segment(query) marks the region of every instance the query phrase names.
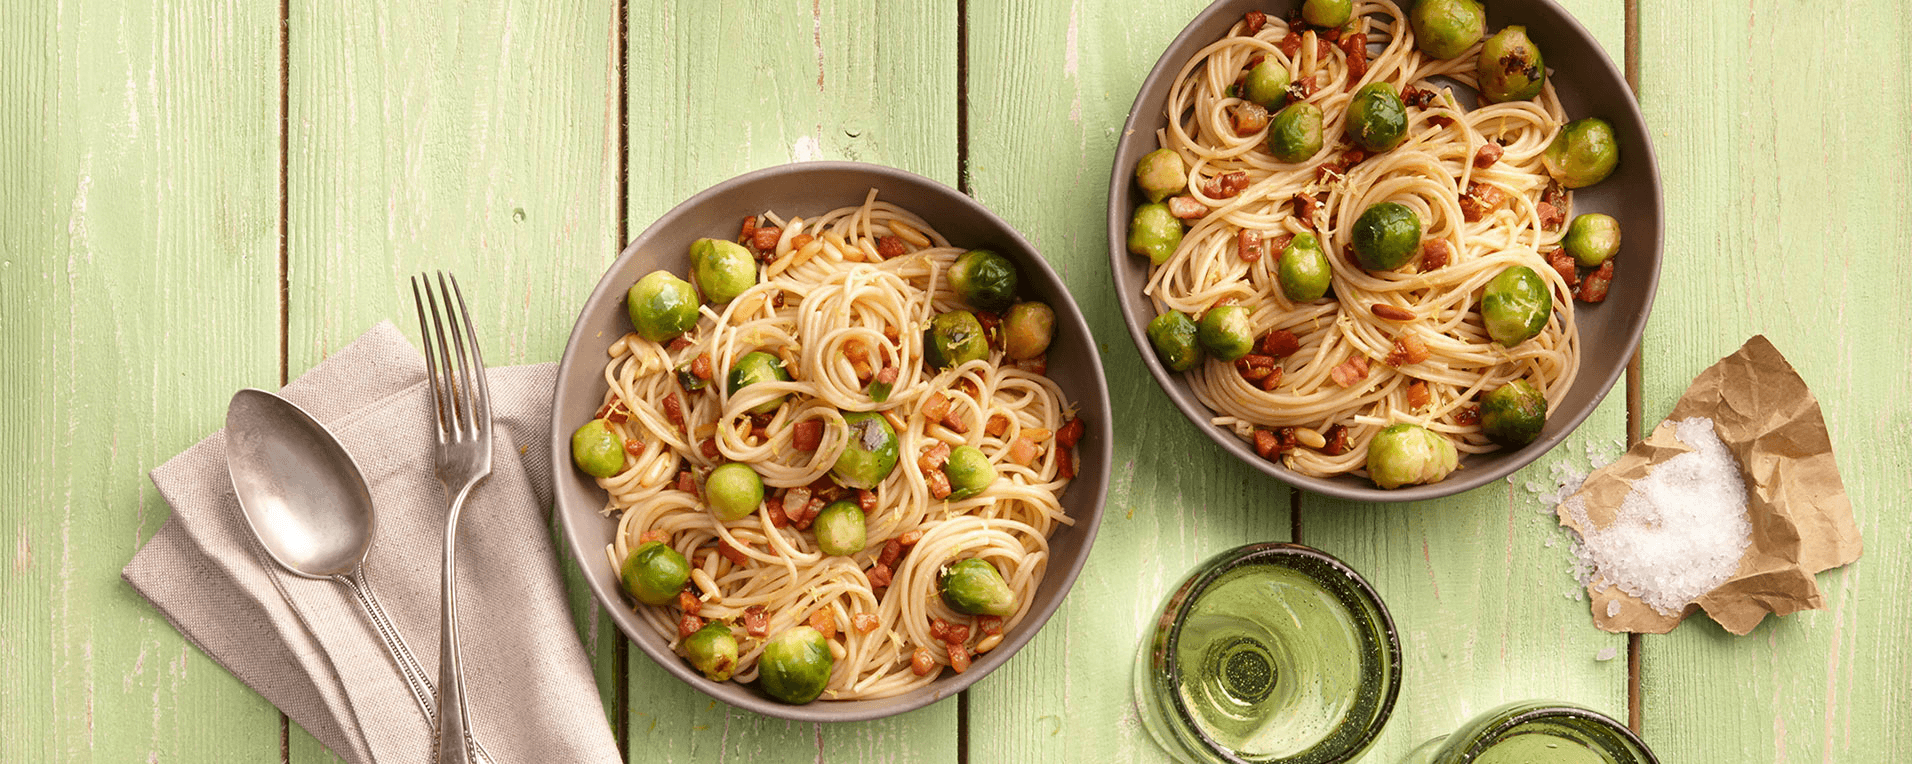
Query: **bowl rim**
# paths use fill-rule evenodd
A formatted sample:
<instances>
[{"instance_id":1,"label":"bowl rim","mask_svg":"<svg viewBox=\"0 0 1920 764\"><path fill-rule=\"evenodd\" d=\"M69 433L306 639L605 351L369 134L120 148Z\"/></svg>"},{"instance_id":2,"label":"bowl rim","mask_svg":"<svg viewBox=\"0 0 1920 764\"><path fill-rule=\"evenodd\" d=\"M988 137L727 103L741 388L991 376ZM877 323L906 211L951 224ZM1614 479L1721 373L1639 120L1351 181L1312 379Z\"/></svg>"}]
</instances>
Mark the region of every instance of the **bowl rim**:
<instances>
[{"instance_id":1,"label":"bowl rim","mask_svg":"<svg viewBox=\"0 0 1920 764\"><path fill-rule=\"evenodd\" d=\"M896 167L849 161L808 161L767 167L731 177L694 194L667 211L626 244L582 304L555 375L549 447L555 485L553 499L569 549L595 599L622 632L665 671L698 690L733 707L783 719L807 722L849 722L873 720L917 710L958 693L1008 662L1045 626L1076 584L1095 543L1103 516L1111 473L1112 439L1110 395L1098 344L1069 288L1038 250L1017 229L975 199L943 183ZM1088 536L1076 553L1065 559L1050 552L1048 576L1065 576L1051 595L1037 596L1021 625L1007 631L1001 646L977 658L965 672L942 676L924 688L888 698L789 705L772 700L739 683L708 681L640 624L632 605L595 570L605 558L604 540L583 549L582 540L601 531L581 525L587 516L571 510L559 482L573 470L569 445L571 433L559 413L576 403L567 392L568 371L575 363L589 363L597 372L605 349L593 345L587 325L591 306L618 302L627 285L615 283L614 276L651 241L663 235L692 210L754 184L778 177L813 174L858 173L896 185L913 186L980 217L989 233L1022 251L1010 254L1026 276L1038 279L1065 301L1065 311L1056 305L1056 338L1074 336L1086 347L1093 366L1084 370L1095 396L1074 402L1089 427L1079 452L1081 467L1074 480L1095 480L1089 500L1074 509L1075 524L1063 530L1083 532ZM584 510L600 523L599 506Z\"/></svg>"},{"instance_id":2,"label":"bowl rim","mask_svg":"<svg viewBox=\"0 0 1920 764\"><path fill-rule=\"evenodd\" d=\"M1605 72L1608 83L1625 93L1629 112L1623 117L1607 117L1619 133L1622 127L1643 138L1653 194L1648 211L1653 231L1648 290L1631 312L1627 345L1633 348L1604 366L1583 368L1581 374L1604 373L1606 382L1592 398L1579 404L1569 425L1518 450L1505 452L1495 468L1430 484L1384 489L1346 479L1311 477L1258 457L1249 447L1223 427L1209 423L1214 413L1194 398L1183 378L1176 380L1158 360L1144 329L1146 322L1128 308L1129 290L1138 291L1139 285L1126 282L1129 258L1124 233L1132 211L1131 194L1133 167L1139 158L1128 156L1127 138L1139 130L1156 131L1165 118L1161 110L1145 110L1165 91L1165 80L1175 75L1196 50L1223 34L1218 27L1233 6L1246 5L1248 0L1216 0L1205 8L1172 40L1143 80L1118 139L1108 192L1107 212L1109 260L1122 320L1150 375L1186 420L1227 453L1275 479L1305 491L1358 502L1395 503L1432 500L1470 491L1514 474L1560 444L1576 430L1608 396L1621 375L1638 356L1639 345L1658 290L1664 250L1664 196L1655 149L1634 89L1627 83L1614 60L1579 21L1553 0L1526 0L1568 27L1583 45L1608 63ZM1391 0L1404 6L1409 0Z\"/></svg>"}]
</instances>

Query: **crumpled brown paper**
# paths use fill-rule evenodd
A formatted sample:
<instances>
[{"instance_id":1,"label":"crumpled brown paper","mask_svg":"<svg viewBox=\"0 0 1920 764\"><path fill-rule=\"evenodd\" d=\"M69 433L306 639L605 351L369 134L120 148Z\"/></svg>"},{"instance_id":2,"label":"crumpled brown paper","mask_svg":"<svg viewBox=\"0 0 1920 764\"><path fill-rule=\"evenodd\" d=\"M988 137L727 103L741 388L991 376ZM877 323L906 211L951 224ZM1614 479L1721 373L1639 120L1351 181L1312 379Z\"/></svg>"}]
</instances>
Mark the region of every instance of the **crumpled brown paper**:
<instances>
[{"instance_id":1,"label":"crumpled brown paper","mask_svg":"<svg viewBox=\"0 0 1920 764\"><path fill-rule=\"evenodd\" d=\"M1632 482L1647 475L1655 465L1691 449L1674 436L1672 423L1692 417L1711 417L1717 434L1740 464L1748 484L1748 511L1753 530L1752 542L1733 577L1669 617L1601 580L1587 584L1595 626L1611 632L1666 633L1695 611L1703 609L1729 632L1746 635L1770 612L1779 615L1824 606L1813 574L1858 560L1863 542L1846 496L1819 405L1798 374L1771 343L1757 334L1736 352L1705 370L1695 379L1662 425L1616 462L1592 473L1574 496L1584 499L1587 517L1595 528L1609 527ZM1561 525L1579 531L1564 502L1558 509Z\"/></svg>"}]
</instances>

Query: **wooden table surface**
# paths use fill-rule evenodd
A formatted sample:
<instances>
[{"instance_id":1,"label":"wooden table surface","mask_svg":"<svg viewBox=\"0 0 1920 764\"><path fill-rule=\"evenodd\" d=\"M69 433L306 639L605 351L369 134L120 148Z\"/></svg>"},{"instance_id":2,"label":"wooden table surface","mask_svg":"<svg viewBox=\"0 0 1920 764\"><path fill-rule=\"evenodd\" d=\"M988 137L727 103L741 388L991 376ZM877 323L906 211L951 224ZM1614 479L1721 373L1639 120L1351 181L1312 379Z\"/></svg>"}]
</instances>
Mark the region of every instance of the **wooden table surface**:
<instances>
[{"instance_id":1,"label":"wooden table surface","mask_svg":"<svg viewBox=\"0 0 1920 764\"><path fill-rule=\"evenodd\" d=\"M1661 294L1644 336L1640 366L1566 445L1516 477L1442 502L1362 506L1294 492L1219 454L1164 400L1125 335L1107 271L1103 203L1116 135L1145 73L1201 1L795 0L723 7L702 0L539 3L109 0L9 5L0 15L0 171L0 433L4 531L14 546L0 596L0 761L320 762L332 755L187 642L119 579L118 571L169 515L145 473L219 426L231 391L296 377L382 318L408 322L407 274L449 268L480 292L478 331L496 364L557 360L578 307L625 240L685 196L751 168L822 157L897 165L965 189L1023 231L1074 288L1105 354L1119 443L1106 520L1093 555L1068 602L1017 659L961 696L888 721L841 725L792 724L716 705L631 650L582 592L575 607L613 725L632 761L1158 761L1130 703L1129 656L1155 602L1192 563L1231 544L1294 537L1345 558L1383 592L1400 627L1407 664L1398 710L1367 761L1387 762L1493 703L1536 696L1583 703L1634 722L1665 762L1891 762L1911 759L1910 7L1874 1L1827 9L1787 0L1565 0L1637 86L1662 166L1669 225ZM1665 415L1693 375L1758 332L1769 335L1821 399L1866 545L1860 562L1818 577L1828 608L1769 620L1740 638L1697 616L1669 635L1633 639L1594 630L1571 577L1565 539L1526 488L1553 464L1614 455Z\"/></svg>"}]
</instances>

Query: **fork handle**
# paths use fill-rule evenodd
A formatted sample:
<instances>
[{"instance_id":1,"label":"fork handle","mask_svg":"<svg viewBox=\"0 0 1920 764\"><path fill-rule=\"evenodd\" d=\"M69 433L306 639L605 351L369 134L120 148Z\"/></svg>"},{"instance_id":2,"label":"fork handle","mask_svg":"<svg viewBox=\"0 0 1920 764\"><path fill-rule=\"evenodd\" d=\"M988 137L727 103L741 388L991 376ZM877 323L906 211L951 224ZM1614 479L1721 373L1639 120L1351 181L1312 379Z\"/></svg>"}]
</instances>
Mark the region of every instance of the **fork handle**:
<instances>
[{"instance_id":1,"label":"fork handle","mask_svg":"<svg viewBox=\"0 0 1920 764\"><path fill-rule=\"evenodd\" d=\"M439 764L470 764L487 761L475 755L479 745L472 734L464 683L464 677L459 648L457 606L455 582L455 542L459 519L464 502L477 480L462 487L451 499L443 548L443 587L440 676L438 697L440 709L435 760Z\"/></svg>"}]
</instances>

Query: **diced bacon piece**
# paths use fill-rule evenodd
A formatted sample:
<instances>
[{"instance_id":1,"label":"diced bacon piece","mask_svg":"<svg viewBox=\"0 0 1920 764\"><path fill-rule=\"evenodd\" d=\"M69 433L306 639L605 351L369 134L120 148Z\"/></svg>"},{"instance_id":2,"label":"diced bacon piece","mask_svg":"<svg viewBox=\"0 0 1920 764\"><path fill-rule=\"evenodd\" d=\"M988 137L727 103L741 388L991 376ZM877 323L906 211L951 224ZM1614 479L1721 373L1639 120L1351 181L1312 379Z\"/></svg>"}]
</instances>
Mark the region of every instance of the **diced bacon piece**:
<instances>
[{"instance_id":1,"label":"diced bacon piece","mask_svg":"<svg viewBox=\"0 0 1920 764\"><path fill-rule=\"evenodd\" d=\"M1251 36L1255 35L1263 28L1267 21L1266 13L1258 11L1249 11L1244 16L1244 34Z\"/></svg>"},{"instance_id":2,"label":"diced bacon piece","mask_svg":"<svg viewBox=\"0 0 1920 764\"><path fill-rule=\"evenodd\" d=\"M918 461L918 465L923 472L932 472L941 470L951 452L951 447L943 442L938 442L934 445L923 449Z\"/></svg>"},{"instance_id":3,"label":"diced bacon piece","mask_svg":"<svg viewBox=\"0 0 1920 764\"><path fill-rule=\"evenodd\" d=\"M790 526L790 521L783 510L783 500L770 496L763 505L768 522L775 528L784 528Z\"/></svg>"},{"instance_id":4,"label":"diced bacon piece","mask_svg":"<svg viewBox=\"0 0 1920 764\"><path fill-rule=\"evenodd\" d=\"M817 497L809 501L800 516L794 520L794 527L803 530L809 529L812 523L824 508L826 502Z\"/></svg>"},{"instance_id":5,"label":"diced bacon piece","mask_svg":"<svg viewBox=\"0 0 1920 764\"><path fill-rule=\"evenodd\" d=\"M1478 424L1480 417L1480 407L1478 403L1468 403L1463 405L1452 415L1455 423L1464 426Z\"/></svg>"},{"instance_id":6,"label":"diced bacon piece","mask_svg":"<svg viewBox=\"0 0 1920 764\"><path fill-rule=\"evenodd\" d=\"M1190 195L1178 195L1167 198L1167 204L1174 217L1184 220L1194 220L1205 216L1208 209L1206 205Z\"/></svg>"},{"instance_id":7,"label":"diced bacon piece","mask_svg":"<svg viewBox=\"0 0 1920 764\"><path fill-rule=\"evenodd\" d=\"M947 635L951 627L947 621L938 617L934 617L930 619L929 628L929 633L936 641L943 642L948 641ZM965 635L965 628L961 630Z\"/></svg>"},{"instance_id":8,"label":"diced bacon piece","mask_svg":"<svg viewBox=\"0 0 1920 764\"><path fill-rule=\"evenodd\" d=\"M898 539L903 547L913 547L923 536L923 531L919 530L912 530L902 534Z\"/></svg>"},{"instance_id":9,"label":"diced bacon piece","mask_svg":"<svg viewBox=\"0 0 1920 764\"><path fill-rule=\"evenodd\" d=\"M683 334L670 341L667 347L671 353L676 353L692 345L692 341Z\"/></svg>"},{"instance_id":10,"label":"diced bacon piece","mask_svg":"<svg viewBox=\"0 0 1920 764\"><path fill-rule=\"evenodd\" d=\"M1281 428L1277 433L1279 437L1279 447L1282 452L1293 450L1299 446L1296 431L1302 428L1287 427L1289 428Z\"/></svg>"},{"instance_id":11,"label":"diced bacon piece","mask_svg":"<svg viewBox=\"0 0 1920 764\"><path fill-rule=\"evenodd\" d=\"M1343 388L1350 387L1364 379L1368 374L1370 363L1366 357L1361 355L1354 355L1331 371L1331 377L1336 384Z\"/></svg>"},{"instance_id":12,"label":"diced bacon piece","mask_svg":"<svg viewBox=\"0 0 1920 764\"><path fill-rule=\"evenodd\" d=\"M1546 253L1546 259L1549 265L1571 289L1575 289L1579 286L1577 278L1577 264L1573 257L1566 252L1564 248L1556 248Z\"/></svg>"},{"instance_id":13,"label":"diced bacon piece","mask_svg":"<svg viewBox=\"0 0 1920 764\"><path fill-rule=\"evenodd\" d=\"M709 354L703 353L694 359L690 366L689 371L693 376L703 380L711 380L713 373L712 361Z\"/></svg>"},{"instance_id":14,"label":"diced bacon piece","mask_svg":"<svg viewBox=\"0 0 1920 764\"><path fill-rule=\"evenodd\" d=\"M856 613L851 616L851 624L854 630L860 633L870 633L879 627L880 623L879 617L872 613Z\"/></svg>"},{"instance_id":15,"label":"diced bacon piece","mask_svg":"<svg viewBox=\"0 0 1920 764\"><path fill-rule=\"evenodd\" d=\"M1264 377L1259 380L1258 385L1263 391L1271 392L1277 389L1283 381L1283 370L1276 366Z\"/></svg>"},{"instance_id":16,"label":"diced bacon piece","mask_svg":"<svg viewBox=\"0 0 1920 764\"><path fill-rule=\"evenodd\" d=\"M1498 143L1490 141L1481 146L1476 152L1473 159L1473 166L1482 169L1489 168L1499 161L1504 156L1504 147Z\"/></svg>"},{"instance_id":17,"label":"diced bacon piece","mask_svg":"<svg viewBox=\"0 0 1920 764\"><path fill-rule=\"evenodd\" d=\"M640 440L628 438L624 442L624 449L626 453L635 456L639 456L642 452L644 447Z\"/></svg>"},{"instance_id":18,"label":"diced bacon piece","mask_svg":"<svg viewBox=\"0 0 1920 764\"><path fill-rule=\"evenodd\" d=\"M1243 229L1238 236L1237 245L1237 255L1242 261L1251 263L1259 260L1263 251L1258 233L1250 229Z\"/></svg>"},{"instance_id":19,"label":"diced bacon piece","mask_svg":"<svg viewBox=\"0 0 1920 764\"><path fill-rule=\"evenodd\" d=\"M1459 200L1464 220L1468 222L1478 222L1504 204L1511 198L1507 193L1490 184L1474 180L1468 186L1467 193L1460 196Z\"/></svg>"},{"instance_id":20,"label":"diced bacon piece","mask_svg":"<svg viewBox=\"0 0 1920 764\"><path fill-rule=\"evenodd\" d=\"M1013 463L1023 466L1030 465L1039 454L1039 448L1033 441L1021 438L1015 440L1009 450L1009 458Z\"/></svg>"},{"instance_id":21,"label":"diced bacon piece","mask_svg":"<svg viewBox=\"0 0 1920 764\"><path fill-rule=\"evenodd\" d=\"M963 645L948 643L947 648L949 663L956 673L964 672L971 664L971 656Z\"/></svg>"},{"instance_id":22,"label":"diced bacon piece","mask_svg":"<svg viewBox=\"0 0 1920 764\"><path fill-rule=\"evenodd\" d=\"M1061 480L1073 480L1077 473L1077 454L1069 450L1063 450L1059 452L1060 456L1056 463L1057 469L1056 477Z\"/></svg>"},{"instance_id":23,"label":"diced bacon piece","mask_svg":"<svg viewBox=\"0 0 1920 764\"><path fill-rule=\"evenodd\" d=\"M758 226L758 216L748 216L744 218L736 243L745 244L749 244Z\"/></svg>"},{"instance_id":24,"label":"diced bacon piece","mask_svg":"<svg viewBox=\"0 0 1920 764\"><path fill-rule=\"evenodd\" d=\"M943 394L936 392L927 396L921 407L921 412L925 419L931 422L937 422L946 416L952 405L952 401Z\"/></svg>"},{"instance_id":25,"label":"diced bacon piece","mask_svg":"<svg viewBox=\"0 0 1920 764\"><path fill-rule=\"evenodd\" d=\"M1281 455L1280 443L1278 438L1272 431L1264 429L1256 429L1253 434L1253 446L1256 454L1270 462L1277 462Z\"/></svg>"},{"instance_id":26,"label":"diced bacon piece","mask_svg":"<svg viewBox=\"0 0 1920 764\"><path fill-rule=\"evenodd\" d=\"M930 495L937 500L943 500L952 494L951 482L944 471L927 472L926 478Z\"/></svg>"},{"instance_id":27,"label":"diced bacon piece","mask_svg":"<svg viewBox=\"0 0 1920 764\"><path fill-rule=\"evenodd\" d=\"M705 625L705 621L699 616L691 614L684 614L679 620L678 632L680 637L684 638L690 636L701 629Z\"/></svg>"},{"instance_id":28,"label":"diced bacon piece","mask_svg":"<svg viewBox=\"0 0 1920 764\"><path fill-rule=\"evenodd\" d=\"M947 413L947 415L940 420L942 425L948 429L958 434L966 434L971 428L965 421L958 410L952 410Z\"/></svg>"},{"instance_id":29,"label":"diced bacon piece","mask_svg":"<svg viewBox=\"0 0 1920 764\"><path fill-rule=\"evenodd\" d=\"M882 384L892 384L896 382L898 378L898 370L896 367L883 365L876 373L873 381Z\"/></svg>"},{"instance_id":30,"label":"diced bacon piece","mask_svg":"<svg viewBox=\"0 0 1920 764\"><path fill-rule=\"evenodd\" d=\"M886 235L878 238L875 245L877 253L884 259L889 259L907 254L908 250L905 242L897 236Z\"/></svg>"},{"instance_id":31,"label":"diced bacon piece","mask_svg":"<svg viewBox=\"0 0 1920 764\"><path fill-rule=\"evenodd\" d=\"M796 423L793 427L793 438L792 442L795 449L801 451L812 451L817 450L822 440L824 429L824 421L817 419L807 419Z\"/></svg>"},{"instance_id":32,"label":"diced bacon piece","mask_svg":"<svg viewBox=\"0 0 1920 764\"><path fill-rule=\"evenodd\" d=\"M917 676L924 676L936 670L938 666L934 655L929 649L923 647L914 649L912 654L911 663L912 672Z\"/></svg>"},{"instance_id":33,"label":"diced bacon piece","mask_svg":"<svg viewBox=\"0 0 1920 764\"><path fill-rule=\"evenodd\" d=\"M1258 343L1259 352L1277 360L1286 358L1299 350L1300 344L1297 335L1286 329L1277 329L1263 336Z\"/></svg>"},{"instance_id":34,"label":"diced bacon piece","mask_svg":"<svg viewBox=\"0 0 1920 764\"><path fill-rule=\"evenodd\" d=\"M677 427L685 427L683 406L678 391L673 391L667 395L663 403L663 407L666 418Z\"/></svg>"},{"instance_id":35,"label":"diced bacon piece","mask_svg":"<svg viewBox=\"0 0 1920 764\"><path fill-rule=\"evenodd\" d=\"M1285 56L1289 58L1295 57L1299 52L1303 41L1301 36L1295 32L1291 32L1282 38L1278 45L1280 52Z\"/></svg>"},{"instance_id":36,"label":"diced bacon piece","mask_svg":"<svg viewBox=\"0 0 1920 764\"><path fill-rule=\"evenodd\" d=\"M1607 260L1590 272L1581 283L1575 297L1581 301L1591 303L1597 303L1604 300L1610 288L1610 284L1614 277L1615 260Z\"/></svg>"},{"instance_id":37,"label":"diced bacon piece","mask_svg":"<svg viewBox=\"0 0 1920 764\"><path fill-rule=\"evenodd\" d=\"M866 573L871 589L878 590L890 586L892 579L892 568L882 565L876 565L867 569Z\"/></svg>"},{"instance_id":38,"label":"diced bacon piece","mask_svg":"<svg viewBox=\"0 0 1920 764\"><path fill-rule=\"evenodd\" d=\"M1435 115L1428 118L1432 124L1444 128L1449 127L1455 124L1455 120L1450 117L1443 115Z\"/></svg>"},{"instance_id":39,"label":"diced bacon piece","mask_svg":"<svg viewBox=\"0 0 1920 764\"><path fill-rule=\"evenodd\" d=\"M1317 91L1319 86L1317 81L1310 76L1293 81L1284 92L1284 102L1288 105L1310 99Z\"/></svg>"},{"instance_id":40,"label":"diced bacon piece","mask_svg":"<svg viewBox=\"0 0 1920 764\"><path fill-rule=\"evenodd\" d=\"M1344 425L1336 425L1324 436L1327 443L1322 452L1335 456L1344 454L1350 449L1348 428Z\"/></svg>"},{"instance_id":41,"label":"diced bacon piece","mask_svg":"<svg viewBox=\"0 0 1920 764\"><path fill-rule=\"evenodd\" d=\"M797 521L804 513L807 506L812 499L812 491L806 487L793 487L786 490L782 500L782 512L791 520Z\"/></svg>"},{"instance_id":42,"label":"diced bacon piece","mask_svg":"<svg viewBox=\"0 0 1920 764\"><path fill-rule=\"evenodd\" d=\"M677 490L688 493L698 493L698 482L690 470L682 470L677 476L675 486Z\"/></svg>"},{"instance_id":43,"label":"diced bacon piece","mask_svg":"<svg viewBox=\"0 0 1920 764\"><path fill-rule=\"evenodd\" d=\"M749 636L756 637L766 637L769 632L770 617L762 606L755 605L747 608L743 615L742 620Z\"/></svg>"},{"instance_id":44,"label":"diced bacon piece","mask_svg":"<svg viewBox=\"0 0 1920 764\"><path fill-rule=\"evenodd\" d=\"M636 545L643 545L650 542L658 542L665 543L669 541L671 537L666 531L657 529L651 529L641 533L636 542Z\"/></svg>"},{"instance_id":45,"label":"diced bacon piece","mask_svg":"<svg viewBox=\"0 0 1920 764\"><path fill-rule=\"evenodd\" d=\"M1537 204L1537 212L1543 228L1549 230L1558 229L1565 221L1565 212L1547 201L1542 201Z\"/></svg>"},{"instance_id":46,"label":"diced bacon piece","mask_svg":"<svg viewBox=\"0 0 1920 764\"><path fill-rule=\"evenodd\" d=\"M1401 99L1408 109L1423 109L1428 107L1436 96L1436 92L1430 89L1416 87L1415 85L1409 84L1401 91Z\"/></svg>"},{"instance_id":47,"label":"diced bacon piece","mask_svg":"<svg viewBox=\"0 0 1920 764\"><path fill-rule=\"evenodd\" d=\"M1433 239L1422 243L1420 271L1425 272L1439 269L1448 265L1451 259L1451 246L1447 241L1440 239Z\"/></svg>"},{"instance_id":48,"label":"diced bacon piece","mask_svg":"<svg viewBox=\"0 0 1920 764\"><path fill-rule=\"evenodd\" d=\"M1416 380L1408 384L1407 394L1409 406L1416 410L1423 408L1430 403L1431 397L1428 383L1423 380Z\"/></svg>"},{"instance_id":49,"label":"diced bacon piece","mask_svg":"<svg viewBox=\"0 0 1920 764\"><path fill-rule=\"evenodd\" d=\"M1367 69L1366 47L1367 37L1363 32L1356 31L1341 38L1339 46L1346 57L1349 89L1358 87Z\"/></svg>"},{"instance_id":50,"label":"diced bacon piece","mask_svg":"<svg viewBox=\"0 0 1920 764\"><path fill-rule=\"evenodd\" d=\"M889 567L896 564L904 551L905 545L897 537L886 542L878 559L878 564Z\"/></svg>"},{"instance_id":51,"label":"diced bacon piece","mask_svg":"<svg viewBox=\"0 0 1920 764\"><path fill-rule=\"evenodd\" d=\"M752 234L751 247L764 253L771 252L775 250L782 232L780 228L769 226L757 228Z\"/></svg>"},{"instance_id":52,"label":"diced bacon piece","mask_svg":"<svg viewBox=\"0 0 1920 764\"><path fill-rule=\"evenodd\" d=\"M1241 101L1228 108L1228 116L1236 135L1243 136L1254 135L1265 129L1271 119L1270 113L1261 105L1245 101Z\"/></svg>"},{"instance_id":53,"label":"diced bacon piece","mask_svg":"<svg viewBox=\"0 0 1920 764\"><path fill-rule=\"evenodd\" d=\"M1084 435L1085 429L1084 421L1078 417L1074 417L1065 421L1056 434L1056 443L1061 449L1073 449Z\"/></svg>"},{"instance_id":54,"label":"diced bacon piece","mask_svg":"<svg viewBox=\"0 0 1920 764\"><path fill-rule=\"evenodd\" d=\"M1003 620L1001 616L988 615L975 617L975 625L981 634L990 636L1002 634L1003 628Z\"/></svg>"},{"instance_id":55,"label":"diced bacon piece","mask_svg":"<svg viewBox=\"0 0 1920 764\"><path fill-rule=\"evenodd\" d=\"M791 247L796 250L804 247L813 242L815 238L812 234L800 233L791 238L790 243ZM777 293L777 298L784 296L784 292Z\"/></svg>"},{"instance_id":56,"label":"diced bacon piece","mask_svg":"<svg viewBox=\"0 0 1920 764\"><path fill-rule=\"evenodd\" d=\"M1275 364L1275 359L1266 355L1250 353L1235 360L1234 365L1241 378L1251 381L1258 381L1270 373Z\"/></svg>"},{"instance_id":57,"label":"diced bacon piece","mask_svg":"<svg viewBox=\"0 0 1920 764\"><path fill-rule=\"evenodd\" d=\"M1031 358L1016 360L1014 364L1015 368L1028 373L1045 376L1048 368L1047 358L1045 354Z\"/></svg>"},{"instance_id":58,"label":"diced bacon piece","mask_svg":"<svg viewBox=\"0 0 1920 764\"><path fill-rule=\"evenodd\" d=\"M691 614L697 614L701 607L701 603L698 596L689 590L682 590L676 597L676 603L683 612Z\"/></svg>"},{"instance_id":59,"label":"diced bacon piece","mask_svg":"<svg viewBox=\"0 0 1920 764\"><path fill-rule=\"evenodd\" d=\"M1319 210L1321 203L1317 196L1302 193L1294 196L1295 215L1305 221L1311 223ZM1282 239L1275 239L1277 244Z\"/></svg>"},{"instance_id":60,"label":"diced bacon piece","mask_svg":"<svg viewBox=\"0 0 1920 764\"><path fill-rule=\"evenodd\" d=\"M718 461L722 457L714 438L708 438L701 441L699 445L700 452L708 461Z\"/></svg>"},{"instance_id":61,"label":"diced bacon piece","mask_svg":"<svg viewBox=\"0 0 1920 764\"><path fill-rule=\"evenodd\" d=\"M723 539L717 544L717 551L721 556L737 565L747 565L751 560L744 550Z\"/></svg>"},{"instance_id":62,"label":"diced bacon piece","mask_svg":"<svg viewBox=\"0 0 1920 764\"><path fill-rule=\"evenodd\" d=\"M1006 433L1012 421L1006 416L997 414L989 417L985 430L986 434L992 437L1001 437Z\"/></svg>"},{"instance_id":63,"label":"diced bacon piece","mask_svg":"<svg viewBox=\"0 0 1920 764\"><path fill-rule=\"evenodd\" d=\"M809 626L820 632L826 639L833 640L837 634L836 623L829 608L821 607L813 612L809 617L807 622Z\"/></svg>"},{"instance_id":64,"label":"diced bacon piece","mask_svg":"<svg viewBox=\"0 0 1920 764\"><path fill-rule=\"evenodd\" d=\"M863 513L871 513L878 505L878 495L873 491L865 489L861 489L856 492L856 503Z\"/></svg>"},{"instance_id":65,"label":"diced bacon piece","mask_svg":"<svg viewBox=\"0 0 1920 764\"><path fill-rule=\"evenodd\" d=\"M1392 347L1385 359L1388 364L1396 367L1424 362L1430 357L1429 349L1418 337L1411 335L1396 336L1392 343Z\"/></svg>"}]
</instances>

